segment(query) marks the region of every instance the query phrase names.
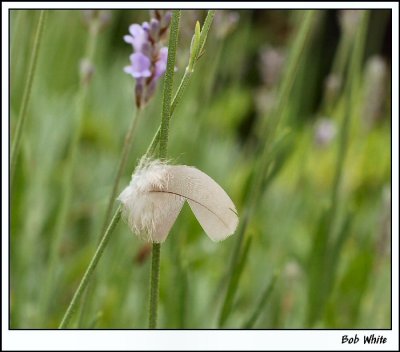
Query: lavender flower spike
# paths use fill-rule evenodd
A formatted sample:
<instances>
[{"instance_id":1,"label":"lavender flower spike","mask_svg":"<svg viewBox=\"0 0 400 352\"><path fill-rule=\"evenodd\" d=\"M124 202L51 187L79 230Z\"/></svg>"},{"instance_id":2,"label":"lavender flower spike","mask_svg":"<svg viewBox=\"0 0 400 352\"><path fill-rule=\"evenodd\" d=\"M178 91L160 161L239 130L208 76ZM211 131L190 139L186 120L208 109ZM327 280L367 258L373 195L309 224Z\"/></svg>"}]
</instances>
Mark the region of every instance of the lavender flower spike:
<instances>
[{"instance_id":1,"label":"lavender flower spike","mask_svg":"<svg viewBox=\"0 0 400 352\"><path fill-rule=\"evenodd\" d=\"M157 82L161 76L165 73L168 53L168 48L162 45L162 43L166 36L170 21L170 12L154 11L150 13L153 15L149 22L143 22L142 25L136 24L132 24L129 28L130 34L123 37L124 41L132 45L134 53L130 55L131 65L124 67L124 72L130 75L136 79L135 95L137 107L141 107L147 103L153 95L156 89Z\"/></svg>"}]
</instances>

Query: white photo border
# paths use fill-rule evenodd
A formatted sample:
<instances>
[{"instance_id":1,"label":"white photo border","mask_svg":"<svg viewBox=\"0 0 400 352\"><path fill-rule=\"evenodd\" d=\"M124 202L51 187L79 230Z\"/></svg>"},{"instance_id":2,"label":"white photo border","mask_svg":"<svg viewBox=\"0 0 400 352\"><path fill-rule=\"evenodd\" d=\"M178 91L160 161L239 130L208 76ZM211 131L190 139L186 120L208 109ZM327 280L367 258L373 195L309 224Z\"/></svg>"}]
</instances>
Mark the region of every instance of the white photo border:
<instances>
[{"instance_id":1,"label":"white photo border","mask_svg":"<svg viewBox=\"0 0 400 352\"><path fill-rule=\"evenodd\" d=\"M2 128L1 132L2 140L2 290L2 350L9 350L226 350L395 350L399 349L399 210L399 21L399 2L212 2L2 2ZM9 74L9 9L40 9L49 9L94 8L123 9L176 8L187 9L191 8L204 9L306 9L310 8L325 9L349 8L356 9L392 9L392 162L392 322L390 330L244 330L68 330L9 330L9 180L8 176L9 164L9 83L6 78ZM342 344L342 335L363 337L372 333L386 337L388 343L380 345L354 345Z\"/></svg>"}]
</instances>

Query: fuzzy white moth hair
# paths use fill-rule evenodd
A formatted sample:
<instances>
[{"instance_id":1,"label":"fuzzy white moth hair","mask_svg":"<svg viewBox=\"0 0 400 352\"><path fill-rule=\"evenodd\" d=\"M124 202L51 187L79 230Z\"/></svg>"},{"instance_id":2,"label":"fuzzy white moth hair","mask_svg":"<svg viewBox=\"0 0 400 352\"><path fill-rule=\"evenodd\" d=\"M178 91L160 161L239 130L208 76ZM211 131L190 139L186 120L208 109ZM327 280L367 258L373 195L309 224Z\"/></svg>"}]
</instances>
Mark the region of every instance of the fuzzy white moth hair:
<instances>
[{"instance_id":1,"label":"fuzzy white moth hair","mask_svg":"<svg viewBox=\"0 0 400 352\"><path fill-rule=\"evenodd\" d=\"M189 205L208 236L214 241L220 241L234 233L238 223L237 213L234 204L222 188L208 176L196 168L183 165L170 165L159 160L142 159L133 175L130 183L117 199L123 204L122 211L123 217L133 232L140 237L150 242L160 243L165 240L182 208L185 201L188 201Z\"/></svg>"}]
</instances>

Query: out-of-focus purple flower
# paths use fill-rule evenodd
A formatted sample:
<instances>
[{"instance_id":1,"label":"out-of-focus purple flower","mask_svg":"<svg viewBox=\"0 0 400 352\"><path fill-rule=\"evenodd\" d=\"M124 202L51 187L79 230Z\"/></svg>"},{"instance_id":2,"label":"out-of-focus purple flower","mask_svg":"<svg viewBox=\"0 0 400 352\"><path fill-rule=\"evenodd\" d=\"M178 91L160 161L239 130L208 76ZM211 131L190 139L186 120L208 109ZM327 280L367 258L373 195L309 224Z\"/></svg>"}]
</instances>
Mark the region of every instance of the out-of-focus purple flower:
<instances>
[{"instance_id":1,"label":"out-of-focus purple flower","mask_svg":"<svg viewBox=\"0 0 400 352\"><path fill-rule=\"evenodd\" d=\"M262 78L264 82L268 87L272 87L278 83L283 67L286 58L286 54L282 49L278 48L270 47L266 47L261 53L261 66Z\"/></svg>"},{"instance_id":2,"label":"out-of-focus purple flower","mask_svg":"<svg viewBox=\"0 0 400 352\"><path fill-rule=\"evenodd\" d=\"M264 81L268 86L272 86L278 82L285 58L283 51L277 48L267 47L261 54L261 64L262 76Z\"/></svg>"},{"instance_id":3,"label":"out-of-focus purple flower","mask_svg":"<svg viewBox=\"0 0 400 352\"><path fill-rule=\"evenodd\" d=\"M135 78L141 78L150 77L152 74L150 70L151 66L151 63L149 58L140 52L139 52L132 54L130 57L131 65L124 68L124 71L129 74L130 74Z\"/></svg>"},{"instance_id":4,"label":"out-of-focus purple flower","mask_svg":"<svg viewBox=\"0 0 400 352\"><path fill-rule=\"evenodd\" d=\"M82 10L83 18L84 23L92 30L101 30L107 27L111 20L111 11L109 10Z\"/></svg>"},{"instance_id":5,"label":"out-of-focus purple flower","mask_svg":"<svg viewBox=\"0 0 400 352\"><path fill-rule=\"evenodd\" d=\"M107 27L111 20L111 11L107 10L83 10L81 11L83 22L91 36L96 36L99 32ZM87 85L91 82L93 76L95 71L95 67L93 62L86 57L84 57L80 60L79 67L80 78L82 84Z\"/></svg>"},{"instance_id":6,"label":"out-of-focus purple flower","mask_svg":"<svg viewBox=\"0 0 400 352\"><path fill-rule=\"evenodd\" d=\"M166 47L164 47L160 50L158 58L155 64L155 80L157 80L165 73L166 69L168 53L168 48Z\"/></svg>"},{"instance_id":7,"label":"out-of-focus purple flower","mask_svg":"<svg viewBox=\"0 0 400 352\"><path fill-rule=\"evenodd\" d=\"M150 22L143 22L142 25L136 24L132 24L129 28L129 34L123 37L124 41L132 45L134 52L130 57L131 64L125 67L124 71L136 79L136 83L135 94L137 107L141 107L148 102L154 93L159 79L165 73L168 53L168 48L163 46L163 42L171 20L171 13L160 10L152 10Z\"/></svg>"},{"instance_id":8,"label":"out-of-focus purple flower","mask_svg":"<svg viewBox=\"0 0 400 352\"><path fill-rule=\"evenodd\" d=\"M149 40L147 31L143 29L143 27L137 24L132 24L129 28L130 35L126 35L123 37L125 42L131 44L132 44L133 48L135 52L141 52L144 45L148 45L147 44Z\"/></svg>"},{"instance_id":9,"label":"out-of-focus purple flower","mask_svg":"<svg viewBox=\"0 0 400 352\"><path fill-rule=\"evenodd\" d=\"M315 126L315 130L314 137L315 143L320 147L325 147L330 144L330 143L334 138L336 136L337 130L336 126L333 121L332 119L326 118L320 118L317 122Z\"/></svg>"}]
</instances>

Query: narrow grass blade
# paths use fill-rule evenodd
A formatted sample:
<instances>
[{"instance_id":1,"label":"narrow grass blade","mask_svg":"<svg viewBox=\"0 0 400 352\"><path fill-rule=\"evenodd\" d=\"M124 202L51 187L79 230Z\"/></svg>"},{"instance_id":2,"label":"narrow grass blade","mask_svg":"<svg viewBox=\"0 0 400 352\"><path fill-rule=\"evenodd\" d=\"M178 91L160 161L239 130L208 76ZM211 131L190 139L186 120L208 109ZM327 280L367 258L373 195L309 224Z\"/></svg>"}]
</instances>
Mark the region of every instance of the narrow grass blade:
<instances>
[{"instance_id":1,"label":"narrow grass blade","mask_svg":"<svg viewBox=\"0 0 400 352\"><path fill-rule=\"evenodd\" d=\"M245 213L242 218L243 219L237 231L237 238L231 261L229 268L227 288L219 317L219 326L221 327L226 318L227 312L225 300L226 302L231 295L230 290L236 290L236 286L232 283L234 279L234 273L237 268L239 261L239 257L247 226L255 210L261 195L265 191L262 186L265 181L265 176L271 161L269 157L273 143L269 143L262 146L258 163L254 169L254 172L251 178L251 186L245 201ZM273 113L271 124L265 132L265 140L272 140L276 131L285 107L289 100L289 95L293 86L297 71L304 51L308 44L313 26L315 18L315 10L310 10L305 13L303 22L294 40L289 61L287 70L279 90L278 103Z\"/></svg>"},{"instance_id":2,"label":"narrow grass blade","mask_svg":"<svg viewBox=\"0 0 400 352\"><path fill-rule=\"evenodd\" d=\"M279 275L276 272L270 282L265 289L260 299L253 312L246 322L244 323L242 328L245 329L251 329L257 321L262 312L264 311L265 307L269 301L269 299L274 288Z\"/></svg>"},{"instance_id":3,"label":"narrow grass blade","mask_svg":"<svg viewBox=\"0 0 400 352\"><path fill-rule=\"evenodd\" d=\"M11 185L13 182L14 174L19 151L21 143L22 134L24 125L26 120L27 112L31 95L32 87L36 69L39 51L42 39L43 31L47 14L47 10L41 10L36 31L32 54L30 62L24 91L22 100L21 107L15 130L13 137L13 141L11 149L11 156L10 160L11 164L11 176L10 174Z\"/></svg>"},{"instance_id":4,"label":"narrow grass blade","mask_svg":"<svg viewBox=\"0 0 400 352\"><path fill-rule=\"evenodd\" d=\"M248 237L245 242L245 244L237 268L234 273L232 279L229 284L231 285L228 288L228 293L224 302L218 324L221 326L225 323L227 319L231 309L235 296L236 292L236 288L238 285L244 268L247 261L248 255L252 240L252 237Z\"/></svg>"},{"instance_id":5,"label":"narrow grass blade","mask_svg":"<svg viewBox=\"0 0 400 352\"><path fill-rule=\"evenodd\" d=\"M349 132L350 121L353 114L353 110L356 105L355 96L356 89L360 86L360 81L362 61L368 25L368 10L363 15L361 22L355 37L355 41L350 58L347 83L345 88L344 105L344 110L340 129L339 142L330 202L329 208L323 213L320 219L309 256L309 274L308 301L307 325L312 326L316 323L323 313L330 293L329 290L333 285L334 275L331 267L334 263L328 260L334 255L339 256L337 252L341 247L341 242L344 239L339 236L338 242L334 244L334 237L336 229L338 225L340 198L340 188L343 178L344 166L348 148L349 140ZM346 236L346 222L341 236Z\"/></svg>"}]
</instances>

